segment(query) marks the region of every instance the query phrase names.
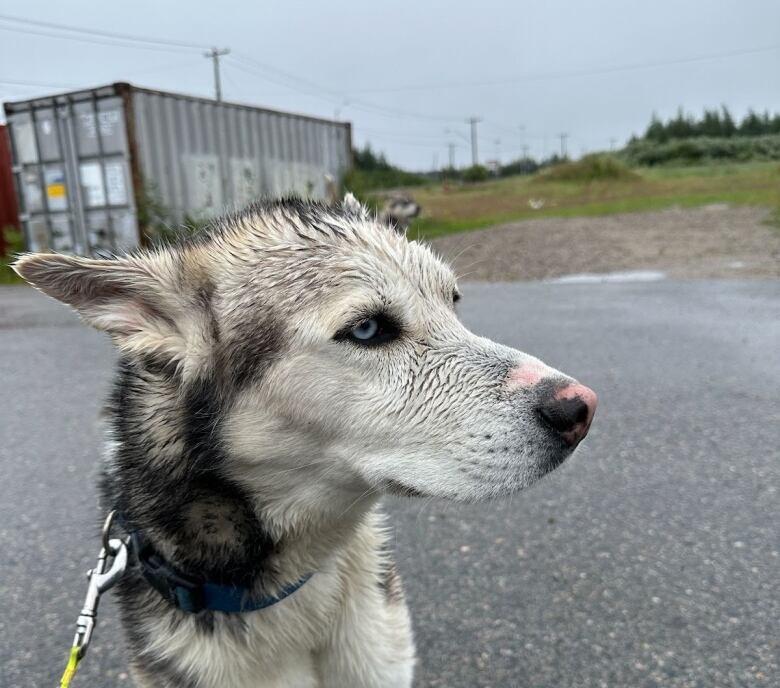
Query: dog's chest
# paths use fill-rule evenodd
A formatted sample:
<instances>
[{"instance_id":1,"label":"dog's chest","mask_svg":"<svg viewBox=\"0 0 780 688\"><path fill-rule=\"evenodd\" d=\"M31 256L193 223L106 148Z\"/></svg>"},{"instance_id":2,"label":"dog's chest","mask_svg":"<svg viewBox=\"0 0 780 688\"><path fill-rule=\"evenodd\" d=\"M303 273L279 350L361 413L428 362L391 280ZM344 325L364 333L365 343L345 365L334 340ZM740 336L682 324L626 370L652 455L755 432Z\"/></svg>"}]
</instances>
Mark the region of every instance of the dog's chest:
<instances>
[{"instance_id":1,"label":"dog's chest","mask_svg":"<svg viewBox=\"0 0 780 688\"><path fill-rule=\"evenodd\" d=\"M238 644L231 654L219 654L215 656L213 647L203 647L201 654L201 661L196 662L194 675L199 676L199 685L217 688L227 686L238 688L320 688L319 673L316 666L314 652L297 649L287 648L282 652L275 652L273 656L266 652L254 653ZM210 657L208 664L204 660Z\"/></svg>"},{"instance_id":2,"label":"dog's chest","mask_svg":"<svg viewBox=\"0 0 780 688\"><path fill-rule=\"evenodd\" d=\"M311 581L282 603L266 609L231 618L222 615L215 617L210 627L190 617L175 625L166 616L143 620L141 625L148 640L144 654L152 661L139 662L139 674L153 676L168 672L171 685L190 685L184 677L198 677L197 686L204 688L320 688L320 673L317 666L317 653L325 642L339 605L336 582L327 574L318 574ZM159 684L139 681L142 687Z\"/></svg>"}]
</instances>

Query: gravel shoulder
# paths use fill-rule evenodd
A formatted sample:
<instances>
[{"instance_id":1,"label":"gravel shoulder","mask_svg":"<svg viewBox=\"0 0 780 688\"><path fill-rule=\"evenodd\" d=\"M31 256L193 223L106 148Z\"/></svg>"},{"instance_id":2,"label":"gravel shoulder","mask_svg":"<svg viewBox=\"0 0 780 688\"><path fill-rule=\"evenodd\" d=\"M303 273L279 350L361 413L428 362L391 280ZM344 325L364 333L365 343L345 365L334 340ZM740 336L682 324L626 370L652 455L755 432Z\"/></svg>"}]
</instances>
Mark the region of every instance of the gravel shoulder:
<instances>
[{"instance_id":1,"label":"gravel shoulder","mask_svg":"<svg viewBox=\"0 0 780 688\"><path fill-rule=\"evenodd\" d=\"M431 240L432 246L452 263L461 277L473 281L518 281L547 279L565 275L584 273L603 273L628 270L659 270L674 278L780 278L780 231L768 223L770 211L764 208L732 207L722 204L713 204L702 208L690 209L673 208L661 211L613 215L600 217L546 218L516 222Z\"/></svg>"}]
</instances>

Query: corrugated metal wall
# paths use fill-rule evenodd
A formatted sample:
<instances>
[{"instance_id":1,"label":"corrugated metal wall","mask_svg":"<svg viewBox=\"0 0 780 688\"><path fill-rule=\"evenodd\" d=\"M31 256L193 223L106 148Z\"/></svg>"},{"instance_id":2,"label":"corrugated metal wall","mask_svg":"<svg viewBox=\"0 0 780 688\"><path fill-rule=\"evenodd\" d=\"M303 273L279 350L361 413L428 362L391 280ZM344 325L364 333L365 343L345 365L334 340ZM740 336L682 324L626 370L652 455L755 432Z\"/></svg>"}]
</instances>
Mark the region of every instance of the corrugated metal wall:
<instances>
[{"instance_id":1,"label":"corrugated metal wall","mask_svg":"<svg viewBox=\"0 0 780 688\"><path fill-rule=\"evenodd\" d=\"M326 200L328 175L338 181L348 168L350 159L349 125L295 115L138 89L133 91L132 108L135 125L135 138L143 179L180 222L186 216L201 218L240 208L258 197L292 194Z\"/></svg>"},{"instance_id":2,"label":"corrugated metal wall","mask_svg":"<svg viewBox=\"0 0 780 688\"><path fill-rule=\"evenodd\" d=\"M23 225L28 249L97 254L130 249L142 241L138 230L153 207L162 222L175 224L187 218L200 220L239 208L260 197L293 194L318 199L328 198L328 177L337 185L351 163L350 124L132 87L124 82L87 90L5 104Z\"/></svg>"}]
</instances>

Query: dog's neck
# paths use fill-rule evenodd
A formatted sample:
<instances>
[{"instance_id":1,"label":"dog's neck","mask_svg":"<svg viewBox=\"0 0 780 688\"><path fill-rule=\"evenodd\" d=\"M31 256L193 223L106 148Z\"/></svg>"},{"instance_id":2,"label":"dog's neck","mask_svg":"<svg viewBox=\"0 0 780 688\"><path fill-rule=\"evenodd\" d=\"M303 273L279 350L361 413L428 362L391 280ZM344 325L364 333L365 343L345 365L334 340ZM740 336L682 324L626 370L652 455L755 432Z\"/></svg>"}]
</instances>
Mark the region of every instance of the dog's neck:
<instances>
[{"instance_id":1,"label":"dog's neck","mask_svg":"<svg viewBox=\"0 0 780 688\"><path fill-rule=\"evenodd\" d=\"M349 499L347 507L314 513L318 499L299 504L295 520L289 517L291 509L283 509L282 496L271 491L262 496L230 477L220 427L221 411L216 389L206 380L183 387L175 373L122 360L109 409L110 444L111 451L104 481L105 508L118 510L128 529L140 530L160 554L176 567L208 581L257 589L285 584L322 568L331 556L345 546L372 506L375 498L363 493Z\"/></svg>"}]
</instances>

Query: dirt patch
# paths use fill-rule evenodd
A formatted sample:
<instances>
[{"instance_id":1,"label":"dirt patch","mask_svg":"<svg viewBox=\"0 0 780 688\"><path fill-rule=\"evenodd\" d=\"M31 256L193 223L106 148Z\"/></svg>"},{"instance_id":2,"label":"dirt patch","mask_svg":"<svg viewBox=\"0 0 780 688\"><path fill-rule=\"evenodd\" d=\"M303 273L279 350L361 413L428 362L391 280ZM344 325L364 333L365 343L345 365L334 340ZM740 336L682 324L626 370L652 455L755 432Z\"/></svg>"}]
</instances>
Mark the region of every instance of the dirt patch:
<instances>
[{"instance_id":1,"label":"dirt patch","mask_svg":"<svg viewBox=\"0 0 780 688\"><path fill-rule=\"evenodd\" d=\"M736 207L715 204L695 209L679 209L598 217L550 218L517 222L482 230L461 233L432 240L431 245L453 264L460 277L470 280L501 281L535 280L579 273L602 273L627 270L658 270L676 278L780 278L780 230L766 224L771 212L762 208Z\"/></svg>"}]
</instances>

